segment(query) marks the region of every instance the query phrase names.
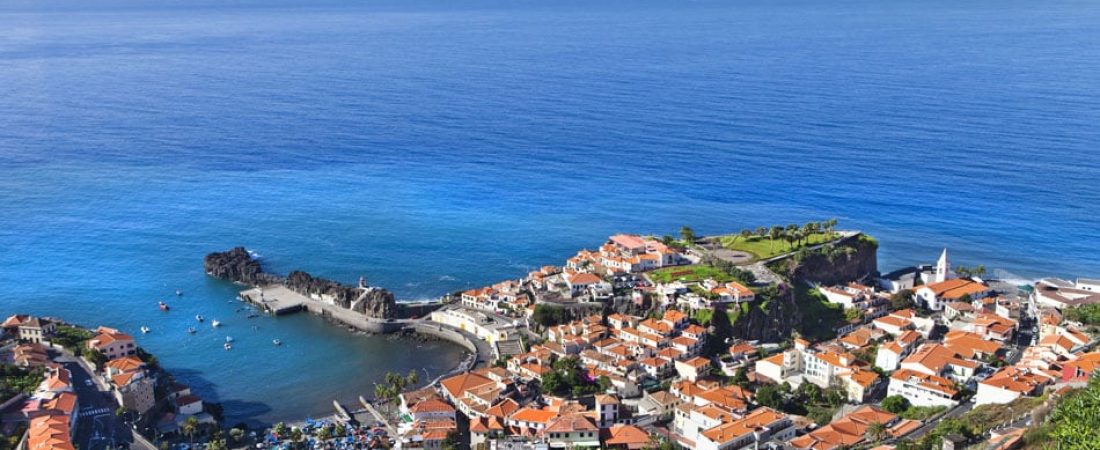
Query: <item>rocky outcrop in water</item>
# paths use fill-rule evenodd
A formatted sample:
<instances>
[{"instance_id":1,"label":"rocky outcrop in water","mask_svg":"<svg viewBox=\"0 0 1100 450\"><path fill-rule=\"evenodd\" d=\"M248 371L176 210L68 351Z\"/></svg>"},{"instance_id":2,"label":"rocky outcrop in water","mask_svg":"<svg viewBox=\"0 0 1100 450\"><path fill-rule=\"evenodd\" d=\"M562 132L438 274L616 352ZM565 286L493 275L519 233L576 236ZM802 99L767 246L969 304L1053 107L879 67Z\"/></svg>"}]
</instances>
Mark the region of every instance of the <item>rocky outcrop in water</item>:
<instances>
[{"instance_id":1,"label":"rocky outcrop in water","mask_svg":"<svg viewBox=\"0 0 1100 450\"><path fill-rule=\"evenodd\" d=\"M340 306L363 314L369 317L387 319L401 316L400 308L393 294L387 290L375 287L365 288L349 286L327 279L315 277L304 271L293 271L286 278L264 272L261 264L243 247L237 247L228 251L211 253L204 258L204 269L208 274L217 278L254 286L265 286L281 284L294 291L311 298L329 300Z\"/></svg>"}]
</instances>

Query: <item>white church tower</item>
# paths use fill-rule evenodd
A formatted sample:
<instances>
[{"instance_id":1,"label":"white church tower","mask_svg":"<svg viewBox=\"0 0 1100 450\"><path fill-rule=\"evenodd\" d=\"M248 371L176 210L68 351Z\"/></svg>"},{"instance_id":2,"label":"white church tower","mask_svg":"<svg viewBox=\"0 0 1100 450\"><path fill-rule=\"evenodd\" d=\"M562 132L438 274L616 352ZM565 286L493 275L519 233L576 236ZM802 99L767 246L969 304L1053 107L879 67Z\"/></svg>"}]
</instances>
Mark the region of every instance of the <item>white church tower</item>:
<instances>
[{"instance_id":1,"label":"white church tower","mask_svg":"<svg viewBox=\"0 0 1100 450\"><path fill-rule=\"evenodd\" d=\"M955 275L951 268L948 258L947 250L945 247L935 267L934 279L933 282L937 283L945 281L949 279L955 278Z\"/></svg>"}]
</instances>

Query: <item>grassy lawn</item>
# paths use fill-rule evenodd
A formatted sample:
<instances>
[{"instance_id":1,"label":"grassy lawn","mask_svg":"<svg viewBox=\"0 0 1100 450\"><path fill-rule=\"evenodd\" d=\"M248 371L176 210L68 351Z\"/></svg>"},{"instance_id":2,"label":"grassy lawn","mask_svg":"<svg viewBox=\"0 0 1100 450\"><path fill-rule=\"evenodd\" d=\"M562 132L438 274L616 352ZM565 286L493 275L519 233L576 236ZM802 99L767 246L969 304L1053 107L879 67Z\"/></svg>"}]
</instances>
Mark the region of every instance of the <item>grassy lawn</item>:
<instances>
[{"instance_id":1,"label":"grassy lawn","mask_svg":"<svg viewBox=\"0 0 1100 450\"><path fill-rule=\"evenodd\" d=\"M753 236L746 239L738 235L729 235L720 238L722 245L729 249L747 252L752 254L758 259L766 259L801 248L797 242L792 244L781 238L773 242L770 238L765 237ZM813 234L803 241L801 246L809 246L831 241L837 237L836 233L822 233Z\"/></svg>"},{"instance_id":2,"label":"grassy lawn","mask_svg":"<svg viewBox=\"0 0 1100 450\"><path fill-rule=\"evenodd\" d=\"M707 265L694 265L690 266L680 266L664 268L648 272L648 275L653 282L658 283L666 283L677 280L692 281L700 281L704 279L711 278L719 282L724 282L733 281L734 279L731 275L715 267Z\"/></svg>"}]
</instances>

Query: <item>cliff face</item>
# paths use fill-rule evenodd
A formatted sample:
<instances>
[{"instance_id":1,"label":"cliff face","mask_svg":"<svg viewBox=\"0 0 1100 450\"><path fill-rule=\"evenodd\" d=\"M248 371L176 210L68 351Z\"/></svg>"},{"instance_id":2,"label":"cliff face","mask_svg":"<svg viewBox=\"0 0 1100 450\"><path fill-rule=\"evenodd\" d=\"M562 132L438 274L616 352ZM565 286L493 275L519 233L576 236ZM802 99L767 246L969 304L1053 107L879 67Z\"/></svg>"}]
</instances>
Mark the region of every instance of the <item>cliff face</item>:
<instances>
[{"instance_id":1,"label":"cliff face","mask_svg":"<svg viewBox=\"0 0 1100 450\"><path fill-rule=\"evenodd\" d=\"M770 267L775 272L787 278L790 283L782 285L765 300L758 300L739 312L736 320L731 324L733 336L749 340L778 341L788 338L795 329L805 336L819 340L832 336L834 327L843 321L843 313L822 305L818 299L808 294L807 281L829 285L859 280L877 271L877 242L868 237L854 237L842 243L781 261Z\"/></svg>"},{"instance_id":2,"label":"cliff face","mask_svg":"<svg viewBox=\"0 0 1100 450\"><path fill-rule=\"evenodd\" d=\"M785 275L792 281L808 281L827 285L844 284L862 279L877 272L877 242L868 237L861 236L852 238L840 244L811 252L779 262L773 269L778 273Z\"/></svg>"},{"instance_id":3,"label":"cliff face","mask_svg":"<svg viewBox=\"0 0 1100 450\"><path fill-rule=\"evenodd\" d=\"M774 342L783 340L790 336L792 330L796 329L802 322L802 314L792 293L784 285L775 297L762 306L756 304L748 305L747 309L739 313L736 321L732 323L732 335L737 338L748 340L758 340L766 342Z\"/></svg>"},{"instance_id":4,"label":"cliff face","mask_svg":"<svg viewBox=\"0 0 1100 450\"><path fill-rule=\"evenodd\" d=\"M314 297L319 296L333 299L337 305L363 314L369 317L385 319L399 317L400 309L392 293L384 289L374 288L364 291L354 286L346 286L334 281L315 277L304 271L293 271L285 278L264 272L261 264L250 255L244 247L237 247L226 252L209 253L204 259L204 269L208 274L217 278L254 286L281 284L294 291L307 296Z\"/></svg>"}]
</instances>

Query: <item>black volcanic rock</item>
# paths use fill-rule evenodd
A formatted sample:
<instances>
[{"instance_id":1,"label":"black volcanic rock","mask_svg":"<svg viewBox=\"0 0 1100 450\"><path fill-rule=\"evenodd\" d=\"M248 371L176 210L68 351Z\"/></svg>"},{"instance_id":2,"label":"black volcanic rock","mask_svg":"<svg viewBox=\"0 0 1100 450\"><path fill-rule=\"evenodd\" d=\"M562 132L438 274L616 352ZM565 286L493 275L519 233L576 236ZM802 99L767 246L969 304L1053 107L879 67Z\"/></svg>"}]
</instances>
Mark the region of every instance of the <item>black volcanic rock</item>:
<instances>
[{"instance_id":1,"label":"black volcanic rock","mask_svg":"<svg viewBox=\"0 0 1100 450\"><path fill-rule=\"evenodd\" d=\"M204 269L208 274L217 278L252 285L266 284L272 280L264 273L260 263L253 258L244 247L237 247L229 251L210 253L204 259Z\"/></svg>"},{"instance_id":2,"label":"black volcanic rock","mask_svg":"<svg viewBox=\"0 0 1100 450\"><path fill-rule=\"evenodd\" d=\"M386 319L399 317L400 309L392 292L379 288L370 288L364 291L354 286L347 286L331 280L314 277L305 271L293 271L285 278L264 272L260 262L254 259L244 247L237 247L228 251L211 253L204 258L204 269L210 275L217 278L254 286L281 284L298 293L313 298L332 299L336 305L361 313L369 317Z\"/></svg>"}]
</instances>

